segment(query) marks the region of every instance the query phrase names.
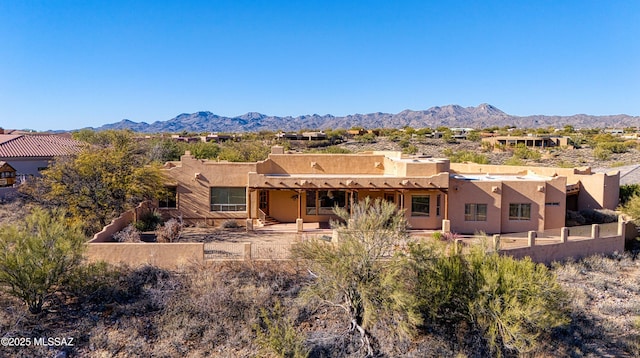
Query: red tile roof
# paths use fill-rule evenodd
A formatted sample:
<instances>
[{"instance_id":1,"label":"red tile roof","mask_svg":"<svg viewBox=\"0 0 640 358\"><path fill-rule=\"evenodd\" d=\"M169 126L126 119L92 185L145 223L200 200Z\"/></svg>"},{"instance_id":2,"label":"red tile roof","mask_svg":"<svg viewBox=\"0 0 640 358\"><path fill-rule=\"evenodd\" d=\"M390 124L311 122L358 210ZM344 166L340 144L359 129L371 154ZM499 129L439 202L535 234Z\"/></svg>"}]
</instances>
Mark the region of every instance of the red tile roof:
<instances>
[{"instance_id":1,"label":"red tile roof","mask_svg":"<svg viewBox=\"0 0 640 358\"><path fill-rule=\"evenodd\" d=\"M79 152L83 144L78 141L60 136L54 135L0 135L0 158L35 157L51 157L72 155Z\"/></svg>"}]
</instances>

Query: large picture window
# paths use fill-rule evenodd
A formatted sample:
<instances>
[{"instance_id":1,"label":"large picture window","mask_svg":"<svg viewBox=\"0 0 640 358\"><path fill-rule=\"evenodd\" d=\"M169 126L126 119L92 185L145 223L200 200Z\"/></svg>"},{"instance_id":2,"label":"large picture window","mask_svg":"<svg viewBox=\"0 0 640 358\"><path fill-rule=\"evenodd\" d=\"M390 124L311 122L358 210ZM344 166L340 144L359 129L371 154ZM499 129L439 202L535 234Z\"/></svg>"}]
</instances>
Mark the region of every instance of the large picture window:
<instances>
[{"instance_id":1,"label":"large picture window","mask_svg":"<svg viewBox=\"0 0 640 358\"><path fill-rule=\"evenodd\" d=\"M167 209L172 208L176 208L177 206L177 187L173 186L167 186L169 187L165 187L165 192L164 190L163 195L159 201L159 208L165 208Z\"/></svg>"},{"instance_id":2,"label":"large picture window","mask_svg":"<svg viewBox=\"0 0 640 358\"><path fill-rule=\"evenodd\" d=\"M411 198L411 216L430 216L430 196L426 195L413 195Z\"/></svg>"},{"instance_id":3,"label":"large picture window","mask_svg":"<svg viewBox=\"0 0 640 358\"><path fill-rule=\"evenodd\" d=\"M211 211L246 211L246 188L242 187L212 187L210 190L210 197Z\"/></svg>"},{"instance_id":4,"label":"large picture window","mask_svg":"<svg viewBox=\"0 0 640 358\"><path fill-rule=\"evenodd\" d=\"M465 221L487 221L487 204L469 203L471 204L465 204Z\"/></svg>"},{"instance_id":5,"label":"large picture window","mask_svg":"<svg viewBox=\"0 0 640 358\"><path fill-rule=\"evenodd\" d=\"M531 220L531 203L510 203L509 206L509 220Z\"/></svg>"},{"instance_id":6,"label":"large picture window","mask_svg":"<svg viewBox=\"0 0 640 358\"><path fill-rule=\"evenodd\" d=\"M308 190L306 193L306 215L332 215L334 206L345 207L346 203L346 191L333 190L327 191L322 190L318 191Z\"/></svg>"}]
</instances>

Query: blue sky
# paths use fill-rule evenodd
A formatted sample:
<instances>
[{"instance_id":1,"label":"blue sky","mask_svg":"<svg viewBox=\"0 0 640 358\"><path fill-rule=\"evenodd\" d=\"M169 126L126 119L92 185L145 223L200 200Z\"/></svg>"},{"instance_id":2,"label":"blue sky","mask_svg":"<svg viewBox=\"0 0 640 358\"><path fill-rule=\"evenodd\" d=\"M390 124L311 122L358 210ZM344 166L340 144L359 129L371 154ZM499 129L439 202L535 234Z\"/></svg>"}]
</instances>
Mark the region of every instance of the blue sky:
<instances>
[{"instance_id":1,"label":"blue sky","mask_svg":"<svg viewBox=\"0 0 640 358\"><path fill-rule=\"evenodd\" d=\"M377 112L397 113L405 109L419 110L439 105L456 104L467 106L489 103L512 115L640 114L640 0L597 1L347 1L221 1L105 1L0 1L0 126L5 128L72 129L111 123L124 119L149 122L170 119L181 113L209 111L230 117L252 111L273 115L331 114L338 115Z\"/></svg>"}]
</instances>

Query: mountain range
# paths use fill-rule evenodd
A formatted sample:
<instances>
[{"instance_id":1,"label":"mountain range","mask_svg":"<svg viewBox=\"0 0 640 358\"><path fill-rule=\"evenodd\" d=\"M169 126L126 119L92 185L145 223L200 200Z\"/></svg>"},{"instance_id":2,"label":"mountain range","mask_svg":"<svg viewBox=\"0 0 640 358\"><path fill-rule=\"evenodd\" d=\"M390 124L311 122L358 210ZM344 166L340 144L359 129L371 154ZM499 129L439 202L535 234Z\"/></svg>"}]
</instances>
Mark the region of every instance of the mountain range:
<instances>
[{"instance_id":1,"label":"mountain range","mask_svg":"<svg viewBox=\"0 0 640 358\"><path fill-rule=\"evenodd\" d=\"M441 126L449 127L480 128L511 126L519 128L531 128L550 127L561 128L565 125L571 125L575 128L634 127L640 126L640 117L621 114L617 115L598 116L582 114L567 116L550 116L542 115L520 116L510 115L491 105L486 103L473 107L464 107L457 105L438 106L419 111L405 110L396 114L382 113L356 114L344 116L322 115L317 114L294 117L288 116L282 117L250 112L240 116L232 117L220 116L207 111L189 114L183 113L172 119L150 123L134 122L126 119L116 123L104 125L94 130L121 129L130 129L136 132L150 133L169 132L252 132L267 130L297 131L303 129L348 129L353 127L376 128L401 128L407 126L415 128L435 128Z\"/></svg>"}]
</instances>

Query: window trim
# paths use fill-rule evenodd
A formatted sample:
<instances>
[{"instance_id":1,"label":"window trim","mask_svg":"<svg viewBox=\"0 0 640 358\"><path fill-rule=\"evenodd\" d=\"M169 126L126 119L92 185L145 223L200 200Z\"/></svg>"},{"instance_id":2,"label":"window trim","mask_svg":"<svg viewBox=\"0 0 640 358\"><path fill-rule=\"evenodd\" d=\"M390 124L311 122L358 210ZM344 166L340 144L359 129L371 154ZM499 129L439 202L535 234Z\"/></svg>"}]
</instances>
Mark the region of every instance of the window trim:
<instances>
[{"instance_id":1,"label":"window trim","mask_svg":"<svg viewBox=\"0 0 640 358\"><path fill-rule=\"evenodd\" d=\"M177 209L178 207L178 193L177 186L173 185L169 185L165 186L165 188L168 192L163 197L163 198L158 200L158 208L161 209ZM169 205L170 199L169 200L172 190L174 194L174 199L173 201L174 205L172 206Z\"/></svg>"},{"instance_id":2,"label":"window trim","mask_svg":"<svg viewBox=\"0 0 640 358\"><path fill-rule=\"evenodd\" d=\"M209 197L210 209L209 207L210 212L235 212L233 213L247 212L247 206L246 199L247 201L246 191L246 187L210 187L209 190L210 199ZM233 196L231 193L227 193L227 203L213 203L213 189L226 189L228 190L235 189L237 190L242 189L243 203L229 203L229 198ZM213 210L218 206L219 210ZM236 192L237 195L240 192ZM228 210L222 210L223 208Z\"/></svg>"},{"instance_id":3,"label":"window trim","mask_svg":"<svg viewBox=\"0 0 640 358\"><path fill-rule=\"evenodd\" d=\"M431 201L430 199L431 195L425 194L419 194L415 195L411 195L411 216L414 217L430 217L430 207ZM415 210L416 206L416 205L419 205L427 209L425 210L427 211L421 211ZM414 202L414 200L420 198L426 199L426 203Z\"/></svg>"},{"instance_id":4,"label":"window trim","mask_svg":"<svg viewBox=\"0 0 640 358\"><path fill-rule=\"evenodd\" d=\"M510 221L531 221L531 203L509 203L509 209L508 213ZM515 215L512 215L512 210L515 209L516 213ZM528 216L524 216L526 210L528 212ZM527 208L527 210L522 209Z\"/></svg>"},{"instance_id":5,"label":"window trim","mask_svg":"<svg viewBox=\"0 0 640 358\"><path fill-rule=\"evenodd\" d=\"M464 220L472 222L487 221L488 211L488 205L485 203L465 203ZM479 208L484 208L484 215L481 215Z\"/></svg>"}]
</instances>

